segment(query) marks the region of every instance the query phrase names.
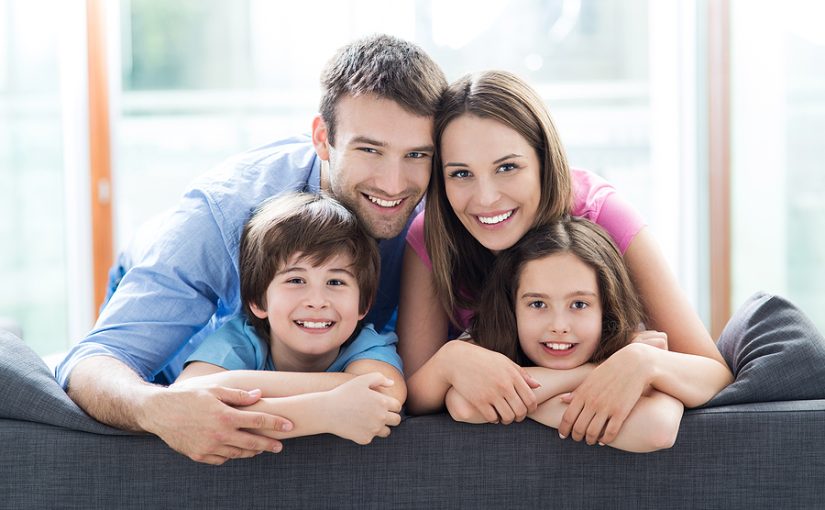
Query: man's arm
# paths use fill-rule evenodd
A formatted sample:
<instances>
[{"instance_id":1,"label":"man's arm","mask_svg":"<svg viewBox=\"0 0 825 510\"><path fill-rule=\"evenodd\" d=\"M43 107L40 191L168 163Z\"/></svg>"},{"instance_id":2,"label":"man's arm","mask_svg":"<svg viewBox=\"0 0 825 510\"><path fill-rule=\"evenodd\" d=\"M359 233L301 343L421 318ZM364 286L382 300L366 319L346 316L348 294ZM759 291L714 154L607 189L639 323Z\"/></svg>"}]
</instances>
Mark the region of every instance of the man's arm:
<instances>
[{"instance_id":1,"label":"man's arm","mask_svg":"<svg viewBox=\"0 0 825 510\"><path fill-rule=\"evenodd\" d=\"M247 406L259 401L260 393L223 387L203 388L168 388L147 383L130 368L114 357L94 356L80 361L71 372L67 391L70 397L91 416L104 423L128 430L149 432L158 436L173 449L198 462L220 464L232 458L250 457L265 451L279 452L283 445L276 439L243 430L252 429L271 432L291 430L292 425L288 420L261 412L235 409L231 406Z\"/></svg>"}]
</instances>

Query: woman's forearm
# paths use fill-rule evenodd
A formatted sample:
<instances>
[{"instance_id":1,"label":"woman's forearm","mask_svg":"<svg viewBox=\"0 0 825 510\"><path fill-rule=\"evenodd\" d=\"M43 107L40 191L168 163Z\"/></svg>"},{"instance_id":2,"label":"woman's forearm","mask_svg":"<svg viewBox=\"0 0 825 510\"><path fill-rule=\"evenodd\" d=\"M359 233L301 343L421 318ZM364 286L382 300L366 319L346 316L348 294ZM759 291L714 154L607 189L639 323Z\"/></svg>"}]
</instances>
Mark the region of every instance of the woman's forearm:
<instances>
[{"instance_id":1,"label":"woman's forearm","mask_svg":"<svg viewBox=\"0 0 825 510\"><path fill-rule=\"evenodd\" d=\"M727 366L716 360L701 356L662 350L647 345L633 344L642 347L651 358L652 375L650 383L653 388L679 399L687 408L695 407L705 404L719 392L733 381L732 373Z\"/></svg>"}]
</instances>

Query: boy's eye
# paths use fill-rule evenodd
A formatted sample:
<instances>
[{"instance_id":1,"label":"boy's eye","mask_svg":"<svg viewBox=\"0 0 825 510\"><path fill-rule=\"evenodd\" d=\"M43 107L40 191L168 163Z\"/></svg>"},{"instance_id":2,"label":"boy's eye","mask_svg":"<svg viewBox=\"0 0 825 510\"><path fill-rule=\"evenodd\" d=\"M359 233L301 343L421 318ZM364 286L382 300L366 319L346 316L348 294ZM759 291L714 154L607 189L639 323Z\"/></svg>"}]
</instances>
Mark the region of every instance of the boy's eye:
<instances>
[{"instance_id":1,"label":"boy's eye","mask_svg":"<svg viewBox=\"0 0 825 510\"><path fill-rule=\"evenodd\" d=\"M470 177L471 175L470 171L462 169L463 170L455 170L451 172L448 173L448 177L455 179L462 179Z\"/></svg>"},{"instance_id":2,"label":"boy's eye","mask_svg":"<svg viewBox=\"0 0 825 510\"><path fill-rule=\"evenodd\" d=\"M581 301L574 301L571 306L571 308L576 309L584 309L588 307L589 306L587 302Z\"/></svg>"},{"instance_id":3,"label":"boy's eye","mask_svg":"<svg viewBox=\"0 0 825 510\"><path fill-rule=\"evenodd\" d=\"M531 308L542 309L542 308L546 308L546 304L542 301L530 301L527 306Z\"/></svg>"}]
</instances>

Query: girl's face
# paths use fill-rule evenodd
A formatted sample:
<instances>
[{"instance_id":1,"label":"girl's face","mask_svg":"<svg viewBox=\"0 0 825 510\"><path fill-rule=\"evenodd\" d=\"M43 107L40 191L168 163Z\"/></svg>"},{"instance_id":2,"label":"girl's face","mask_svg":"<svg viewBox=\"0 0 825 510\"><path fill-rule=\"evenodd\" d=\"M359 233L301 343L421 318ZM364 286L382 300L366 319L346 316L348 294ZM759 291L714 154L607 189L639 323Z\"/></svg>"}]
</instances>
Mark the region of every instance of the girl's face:
<instances>
[{"instance_id":1,"label":"girl's face","mask_svg":"<svg viewBox=\"0 0 825 510\"><path fill-rule=\"evenodd\" d=\"M602 326L602 308L595 271L570 252L555 254L528 262L524 265L515 297L515 309L520 346L527 357L538 366L554 369L571 369L590 361L600 341Z\"/></svg>"},{"instance_id":2,"label":"girl's face","mask_svg":"<svg viewBox=\"0 0 825 510\"><path fill-rule=\"evenodd\" d=\"M516 131L497 121L466 114L450 122L444 131L440 143L446 194L449 202L456 215L470 234L489 250L496 252L513 246L532 226L537 215L540 196L540 163L538 155L531 145Z\"/></svg>"}]
</instances>

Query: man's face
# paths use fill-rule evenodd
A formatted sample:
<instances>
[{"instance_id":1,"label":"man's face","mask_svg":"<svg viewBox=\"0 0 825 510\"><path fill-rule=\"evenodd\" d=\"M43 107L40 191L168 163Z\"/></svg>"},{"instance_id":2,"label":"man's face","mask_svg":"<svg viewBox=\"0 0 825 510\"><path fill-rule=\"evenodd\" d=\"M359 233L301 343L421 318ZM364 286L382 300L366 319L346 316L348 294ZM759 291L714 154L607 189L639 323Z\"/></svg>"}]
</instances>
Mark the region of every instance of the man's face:
<instances>
[{"instance_id":1,"label":"man's face","mask_svg":"<svg viewBox=\"0 0 825 510\"><path fill-rule=\"evenodd\" d=\"M366 95L357 97L343 96L336 106L335 146L329 143L325 123L317 118L313 126L313 142L320 157L329 163L326 169L322 167L321 186L354 212L370 235L378 239L385 239L397 236L402 230L414 208L424 195L430 176L434 145L432 137L433 118L411 114L393 101Z\"/></svg>"}]
</instances>

